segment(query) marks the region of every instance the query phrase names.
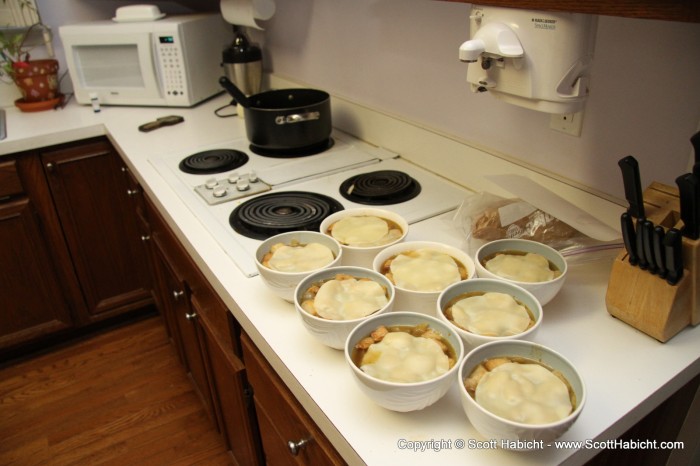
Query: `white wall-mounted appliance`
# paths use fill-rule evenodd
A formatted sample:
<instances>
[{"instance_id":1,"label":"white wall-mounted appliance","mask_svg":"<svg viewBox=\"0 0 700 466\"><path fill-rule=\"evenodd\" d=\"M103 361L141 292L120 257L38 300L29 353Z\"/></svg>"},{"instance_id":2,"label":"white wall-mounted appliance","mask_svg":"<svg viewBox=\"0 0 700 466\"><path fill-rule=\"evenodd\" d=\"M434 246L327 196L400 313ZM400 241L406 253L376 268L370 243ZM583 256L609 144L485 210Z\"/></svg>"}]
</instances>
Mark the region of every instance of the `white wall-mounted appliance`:
<instances>
[{"instance_id":1,"label":"white wall-mounted appliance","mask_svg":"<svg viewBox=\"0 0 700 466\"><path fill-rule=\"evenodd\" d=\"M470 39L459 47L459 59L468 63L467 80L474 92L490 92L493 96L513 104L535 110L558 114L575 113L582 109L589 91L590 68L592 63L597 25L597 16L562 12L548 12L473 5L470 16Z\"/></svg>"},{"instance_id":2,"label":"white wall-mounted appliance","mask_svg":"<svg viewBox=\"0 0 700 466\"><path fill-rule=\"evenodd\" d=\"M232 27L218 14L194 14L167 17L144 21L126 21L108 20L61 26L58 31L65 50L68 68L73 84L76 100L82 104L90 104L91 95L102 104L118 105L189 107L223 91L217 80L221 75L221 52L233 39Z\"/></svg>"}]
</instances>

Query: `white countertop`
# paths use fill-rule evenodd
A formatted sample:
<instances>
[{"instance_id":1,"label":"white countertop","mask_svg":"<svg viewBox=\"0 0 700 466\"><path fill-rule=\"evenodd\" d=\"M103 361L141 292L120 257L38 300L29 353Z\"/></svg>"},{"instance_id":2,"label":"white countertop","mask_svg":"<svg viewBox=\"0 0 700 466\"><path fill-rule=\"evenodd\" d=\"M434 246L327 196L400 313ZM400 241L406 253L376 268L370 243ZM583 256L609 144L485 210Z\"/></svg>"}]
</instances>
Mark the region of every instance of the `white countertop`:
<instances>
[{"instance_id":1,"label":"white countertop","mask_svg":"<svg viewBox=\"0 0 700 466\"><path fill-rule=\"evenodd\" d=\"M159 208L238 321L345 459L352 464L422 464L439 461L443 464L581 464L597 453L590 449L559 449L551 447L541 451L521 453L500 450L469 448L470 441L484 439L472 428L462 410L456 386L437 404L415 413L396 413L377 407L357 389L341 352L321 346L306 333L292 305L281 300L266 289L259 277L246 278L163 180L148 159L169 153L244 136L244 122L237 118L218 118L212 112L230 100L223 95L192 109L106 107L97 115L89 108L71 102L62 110L23 114L14 108L7 108L7 139L0 143L0 155L106 134L121 152L138 180ZM588 400L579 419L561 440L581 441L614 439L700 372L700 328L687 328L664 345L610 316L605 309L605 295L611 263L610 259L574 265L560 294L544 308L544 321L536 340L564 354L578 367L588 388ZM448 214L411 228L408 240L433 240L464 246ZM147 133L138 132L138 125L169 114L183 115L186 122ZM434 441L423 452L400 448L406 441ZM620 207L611 205L603 218L617 218ZM531 175L526 170L508 165L508 170ZM480 166L474 164L472 176L478 176ZM465 448L456 448L458 441L465 441ZM563 187L564 196L571 187Z\"/></svg>"}]
</instances>

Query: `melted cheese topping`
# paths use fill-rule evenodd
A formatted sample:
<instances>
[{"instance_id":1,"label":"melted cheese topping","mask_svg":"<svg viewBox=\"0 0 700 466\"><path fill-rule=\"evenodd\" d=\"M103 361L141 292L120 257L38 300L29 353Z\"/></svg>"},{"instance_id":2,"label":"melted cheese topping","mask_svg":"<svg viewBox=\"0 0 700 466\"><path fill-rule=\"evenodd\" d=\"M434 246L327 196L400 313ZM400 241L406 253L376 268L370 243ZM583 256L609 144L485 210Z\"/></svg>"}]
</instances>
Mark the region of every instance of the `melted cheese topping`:
<instances>
[{"instance_id":1,"label":"melted cheese topping","mask_svg":"<svg viewBox=\"0 0 700 466\"><path fill-rule=\"evenodd\" d=\"M486 269L499 276L512 280L524 282L539 282L548 281L554 279L557 275L554 271L550 269L549 262L544 256L534 253L528 253L524 255L514 254L499 254L485 263Z\"/></svg>"},{"instance_id":2,"label":"melted cheese topping","mask_svg":"<svg viewBox=\"0 0 700 466\"><path fill-rule=\"evenodd\" d=\"M573 409L566 384L549 370L538 364L522 364L510 362L498 366L483 376L476 388L475 396L476 402L487 410L501 417L517 422L528 424L544 424L558 421L568 416Z\"/></svg>"},{"instance_id":3,"label":"melted cheese topping","mask_svg":"<svg viewBox=\"0 0 700 466\"><path fill-rule=\"evenodd\" d=\"M336 222L332 225L331 234L334 238L343 244L356 247L369 247L383 245L392 242L401 237L402 233L400 229L390 229L389 225L386 220L373 216L348 216Z\"/></svg>"},{"instance_id":4,"label":"melted cheese topping","mask_svg":"<svg viewBox=\"0 0 700 466\"><path fill-rule=\"evenodd\" d=\"M364 372L376 378L392 382L408 383L419 382L436 378L445 373L449 370L449 359L440 346L434 339L422 337L414 337L408 333L399 331L400 332L389 332L380 342L372 344L368 349L363 358L360 367Z\"/></svg>"},{"instance_id":5,"label":"melted cheese topping","mask_svg":"<svg viewBox=\"0 0 700 466\"><path fill-rule=\"evenodd\" d=\"M318 243L310 243L305 245L293 246L283 245L273 248L274 251L269 261L269 267L275 270L285 272L302 272L314 270L325 266L331 263L334 259L332 251L327 247Z\"/></svg>"},{"instance_id":6,"label":"melted cheese topping","mask_svg":"<svg viewBox=\"0 0 700 466\"><path fill-rule=\"evenodd\" d=\"M460 272L457 264L453 258L448 254L429 249L420 249L401 253L391 262L390 267L395 285L408 290L430 292L441 291L449 285L461 280Z\"/></svg>"},{"instance_id":7,"label":"melted cheese topping","mask_svg":"<svg viewBox=\"0 0 700 466\"><path fill-rule=\"evenodd\" d=\"M340 280L329 280L322 285L315 296L314 305L317 314L324 318L334 320L349 320L364 317L380 309L389 302L384 288L373 280L358 280L354 278Z\"/></svg>"},{"instance_id":8,"label":"melted cheese topping","mask_svg":"<svg viewBox=\"0 0 700 466\"><path fill-rule=\"evenodd\" d=\"M455 323L466 330L472 333L489 336L512 336L523 332L529 327L531 320L526 308L515 300L511 295L497 292L488 292L481 295L467 297L456 302L452 307L452 315Z\"/></svg>"}]
</instances>

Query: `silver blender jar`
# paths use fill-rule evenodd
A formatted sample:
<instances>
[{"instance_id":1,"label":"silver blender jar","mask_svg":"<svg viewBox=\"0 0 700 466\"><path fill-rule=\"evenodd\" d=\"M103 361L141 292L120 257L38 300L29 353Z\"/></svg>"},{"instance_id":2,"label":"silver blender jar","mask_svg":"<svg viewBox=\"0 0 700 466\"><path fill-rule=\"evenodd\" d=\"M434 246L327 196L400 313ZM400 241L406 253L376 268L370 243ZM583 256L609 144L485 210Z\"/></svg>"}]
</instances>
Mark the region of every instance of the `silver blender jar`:
<instances>
[{"instance_id":1,"label":"silver blender jar","mask_svg":"<svg viewBox=\"0 0 700 466\"><path fill-rule=\"evenodd\" d=\"M260 48L254 44L251 44L247 37L238 27L234 27L235 36L232 44L223 51L222 58L225 75L247 96L259 93L261 89L262 73L262 53Z\"/></svg>"}]
</instances>

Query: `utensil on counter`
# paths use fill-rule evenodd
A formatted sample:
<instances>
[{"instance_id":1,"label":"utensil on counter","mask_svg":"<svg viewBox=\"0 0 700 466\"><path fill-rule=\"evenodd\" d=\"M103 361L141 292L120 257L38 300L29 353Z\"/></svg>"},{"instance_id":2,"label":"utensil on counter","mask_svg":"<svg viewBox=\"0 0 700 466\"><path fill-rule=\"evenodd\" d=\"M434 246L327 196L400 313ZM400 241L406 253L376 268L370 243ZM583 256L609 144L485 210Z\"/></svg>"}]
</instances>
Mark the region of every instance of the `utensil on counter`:
<instances>
[{"instance_id":1,"label":"utensil on counter","mask_svg":"<svg viewBox=\"0 0 700 466\"><path fill-rule=\"evenodd\" d=\"M644 254L648 264L648 271L653 274L657 273L657 268L656 261L653 250L653 240L654 224L650 220L646 219L641 222L642 232L642 239Z\"/></svg>"},{"instance_id":2,"label":"utensil on counter","mask_svg":"<svg viewBox=\"0 0 700 466\"><path fill-rule=\"evenodd\" d=\"M666 279L670 285L675 285L679 282L683 275L682 241L682 236L680 231L675 228L670 228L666 234L663 241L665 262L668 273Z\"/></svg>"},{"instance_id":3,"label":"utensil on counter","mask_svg":"<svg viewBox=\"0 0 700 466\"><path fill-rule=\"evenodd\" d=\"M652 246L655 260L659 277L664 278L666 277L667 273L665 262L664 249L663 242L665 235L665 229L662 227L657 225L654 228L652 239Z\"/></svg>"},{"instance_id":4,"label":"utensil on counter","mask_svg":"<svg viewBox=\"0 0 700 466\"><path fill-rule=\"evenodd\" d=\"M638 259L636 248L636 237L632 218L628 212L623 212L621 215L621 228L623 240L628 256L628 260L631 265L637 265Z\"/></svg>"},{"instance_id":5,"label":"utensil on counter","mask_svg":"<svg viewBox=\"0 0 700 466\"><path fill-rule=\"evenodd\" d=\"M326 149L331 142L330 136L332 130L330 100L330 95L324 91L313 89L284 89L263 92L246 97L244 93L226 77L222 76L219 81L222 87L230 93L243 108L247 136L252 150L261 152L290 151L303 152L317 148Z\"/></svg>"},{"instance_id":6,"label":"utensil on counter","mask_svg":"<svg viewBox=\"0 0 700 466\"><path fill-rule=\"evenodd\" d=\"M162 127L175 125L184 121L184 117L177 115L171 115L167 116L158 118L154 121L143 124L138 127L139 131L144 132L149 132Z\"/></svg>"},{"instance_id":7,"label":"utensil on counter","mask_svg":"<svg viewBox=\"0 0 700 466\"><path fill-rule=\"evenodd\" d=\"M683 225L681 232L683 236L694 240L700 238L700 178L691 172L677 177L676 182L679 189L680 203L680 215Z\"/></svg>"},{"instance_id":8,"label":"utensil on counter","mask_svg":"<svg viewBox=\"0 0 700 466\"><path fill-rule=\"evenodd\" d=\"M648 268L648 259L645 254L644 241L644 237L642 226L645 216L643 195L638 162L632 155L623 158L618 163L622 173L625 196L629 206L628 211L631 216L637 219L636 226L635 245L638 262L638 266L643 269Z\"/></svg>"},{"instance_id":9,"label":"utensil on counter","mask_svg":"<svg viewBox=\"0 0 700 466\"><path fill-rule=\"evenodd\" d=\"M694 149L694 165L692 171L695 176L700 177L700 131L691 137L690 141Z\"/></svg>"}]
</instances>

